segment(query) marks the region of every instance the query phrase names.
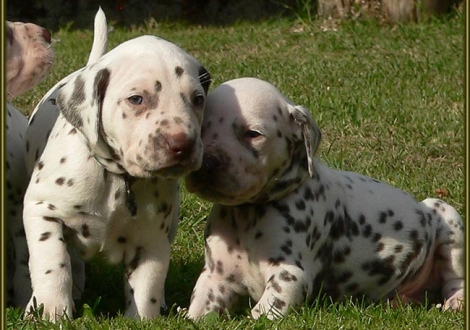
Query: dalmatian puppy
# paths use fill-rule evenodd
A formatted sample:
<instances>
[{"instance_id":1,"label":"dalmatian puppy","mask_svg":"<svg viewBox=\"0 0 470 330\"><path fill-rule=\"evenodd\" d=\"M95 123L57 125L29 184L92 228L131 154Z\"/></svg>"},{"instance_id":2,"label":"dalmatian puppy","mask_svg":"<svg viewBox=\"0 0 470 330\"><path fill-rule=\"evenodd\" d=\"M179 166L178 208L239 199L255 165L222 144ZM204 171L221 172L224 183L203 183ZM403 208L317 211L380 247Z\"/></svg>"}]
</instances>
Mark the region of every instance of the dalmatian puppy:
<instances>
[{"instance_id":1,"label":"dalmatian puppy","mask_svg":"<svg viewBox=\"0 0 470 330\"><path fill-rule=\"evenodd\" d=\"M47 138L44 150L27 149L37 158L24 201L24 222L30 257L29 265L33 292L26 311L34 310L42 304L43 317L55 320L64 315L71 317L73 311L71 262L67 246L73 246L85 261L98 252L104 253L109 263L125 263L125 293L128 301L125 316L135 318L153 318L158 316L163 298L163 289L170 257L170 243L176 231L179 207L179 179L200 167L202 160L202 144L200 130L210 78L209 73L197 60L175 45L158 37L146 35L124 42L92 63L70 75L49 94L52 98L45 99L36 112L36 117L55 104L60 112ZM42 138L44 129L33 120L28 128L28 141L34 140L36 134Z\"/></svg>"},{"instance_id":2,"label":"dalmatian puppy","mask_svg":"<svg viewBox=\"0 0 470 330\"><path fill-rule=\"evenodd\" d=\"M285 315L289 307L301 305L308 297L314 299L325 295L338 302L348 297L366 297L374 301L399 299L404 302L423 302L426 291L435 294L445 301L444 309L462 309L464 297L463 238L463 221L454 208L440 200L431 198L420 203L408 194L385 183L356 173L336 170L328 167L314 157L322 135L308 110L289 101L272 84L253 78L243 78L227 82L212 91L208 97L202 129L204 152L202 168L185 178L187 190L214 204L207 221L205 233L205 266L195 286L188 312L190 318L197 319L209 312L230 310L240 296L249 295L257 302L250 313L255 318L265 315L269 318Z\"/></svg>"},{"instance_id":3,"label":"dalmatian puppy","mask_svg":"<svg viewBox=\"0 0 470 330\"><path fill-rule=\"evenodd\" d=\"M12 22L6 21L6 87L7 101L6 108L7 112L6 121L6 189L7 200L6 205L6 213L8 238L7 255L7 304L17 307L25 307L31 293L31 285L28 267L28 252L22 218L24 194L28 183L28 178L25 166L25 135L28 121L26 117L8 101L24 93L40 83L52 67L54 53L51 44L51 33L43 27L30 23Z\"/></svg>"}]
</instances>

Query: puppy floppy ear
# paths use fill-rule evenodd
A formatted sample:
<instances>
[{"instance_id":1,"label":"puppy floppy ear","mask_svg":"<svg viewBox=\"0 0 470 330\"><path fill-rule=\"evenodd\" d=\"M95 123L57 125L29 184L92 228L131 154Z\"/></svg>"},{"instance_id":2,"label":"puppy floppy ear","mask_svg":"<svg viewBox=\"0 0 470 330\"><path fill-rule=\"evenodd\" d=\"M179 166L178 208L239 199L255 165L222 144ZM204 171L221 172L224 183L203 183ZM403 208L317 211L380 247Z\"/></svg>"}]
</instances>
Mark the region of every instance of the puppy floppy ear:
<instances>
[{"instance_id":1,"label":"puppy floppy ear","mask_svg":"<svg viewBox=\"0 0 470 330\"><path fill-rule=\"evenodd\" d=\"M106 158L111 157L109 148L103 140L101 134L101 116L103 103L110 78L110 71L107 69L92 69L92 67L87 67L61 87L57 97L57 105L60 111L67 121L83 134L86 139L93 154Z\"/></svg>"},{"instance_id":2,"label":"puppy floppy ear","mask_svg":"<svg viewBox=\"0 0 470 330\"><path fill-rule=\"evenodd\" d=\"M321 132L318 126L311 116L311 115L308 109L302 106L290 106L289 108L290 114L293 118L295 122L300 128L303 138L305 145L307 155L308 167L309 175L312 177L314 173L313 164L313 160L319 146L321 139Z\"/></svg>"}]
</instances>

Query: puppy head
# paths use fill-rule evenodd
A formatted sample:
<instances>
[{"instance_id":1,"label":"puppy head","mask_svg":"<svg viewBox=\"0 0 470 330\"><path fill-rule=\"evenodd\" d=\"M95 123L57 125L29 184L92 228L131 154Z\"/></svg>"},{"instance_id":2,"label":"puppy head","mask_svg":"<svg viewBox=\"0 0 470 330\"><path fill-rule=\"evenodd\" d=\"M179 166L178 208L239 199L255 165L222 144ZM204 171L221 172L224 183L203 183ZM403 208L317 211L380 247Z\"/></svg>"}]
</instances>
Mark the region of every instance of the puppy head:
<instances>
[{"instance_id":1,"label":"puppy head","mask_svg":"<svg viewBox=\"0 0 470 330\"><path fill-rule=\"evenodd\" d=\"M135 177L147 178L156 176L165 177L179 177L199 168L202 161L202 142L200 138L200 126L202 121L207 92L210 82L210 75L198 61L173 44L153 36L143 36L123 43L102 57L95 63L86 67L79 72L62 87L57 98L57 104L64 117L81 132L92 153L99 162L112 171L118 173L126 172Z\"/></svg>"},{"instance_id":2,"label":"puppy head","mask_svg":"<svg viewBox=\"0 0 470 330\"><path fill-rule=\"evenodd\" d=\"M37 85L46 75L52 66L54 55L51 45L51 35L49 31L37 25L30 23L10 22L6 22L6 47L7 51L6 62L6 74L7 96L9 100L23 93Z\"/></svg>"},{"instance_id":3,"label":"puppy head","mask_svg":"<svg viewBox=\"0 0 470 330\"><path fill-rule=\"evenodd\" d=\"M313 158L320 142L321 132L307 109L295 105L281 94L275 87L266 82L252 78L241 78L224 83L209 94L202 129L202 137L204 145L204 155L202 168L186 177L186 186L188 190L210 201L227 205L237 205L245 203L261 203L276 199L295 189L308 175L313 175Z\"/></svg>"}]
</instances>

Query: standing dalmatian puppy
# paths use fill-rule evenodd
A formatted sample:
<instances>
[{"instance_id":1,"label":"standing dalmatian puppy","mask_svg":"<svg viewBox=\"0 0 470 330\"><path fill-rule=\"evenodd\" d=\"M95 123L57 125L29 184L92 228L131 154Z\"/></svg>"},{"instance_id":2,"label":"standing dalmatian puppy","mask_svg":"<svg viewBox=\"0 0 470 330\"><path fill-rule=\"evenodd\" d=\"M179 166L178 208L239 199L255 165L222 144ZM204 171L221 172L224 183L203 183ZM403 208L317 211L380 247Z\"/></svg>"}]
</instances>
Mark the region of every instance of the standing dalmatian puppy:
<instances>
[{"instance_id":1,"label":"standing dalmatian puppy","mask_svg":"<svg viewBox=\"0 0 470 330\"><path fill-rule=\"evenodd\" d=\"M43 305L43 316L54 320L63 315L71 316L73 311L71 262L67 246L74 246L82 258L86 259L98 252L104 253L110 263L124 262L126 269L125 274L127 305L125 316L136 318L152 318L158 316L163 298L163 289L170 257L170 242L176 231L179 207L179 179L200 167L202 159L202 145L200 131L206 96L210 83L210 75L197 60L172 43L153 36L142 36L123 43L94 62L69 76L50 94L53 98L44 100L34 115L39 115L55 104L60 112L51 131L46 134L47 142L43 151L30 147L28 152L37 158L25 197L24 208L24 222L30 257L29 263L33 292L27 310ZM36 135L43 137L42 128L33 120L28 128L28 141L33 141Z\"/></svg>"},{"instance_id":2,"label":"standing dalmatian puppy","mask_svg":"<svg viewBox=\"0 0 470 330\"><path fill-rule=\"evenodd\" d=\"M367 297L374 301L399 298L402 302L424 302L425 292L436 295L445 302L444 309L462 309L464 297L463 238L463 221L454 208L439 199L427 199L420 203L406 193L377 180L356 173L333 170L314 158L320 139L320 131L307 109L295 105L270 84L253 78L242 78L222 84L209 95L202 129L204 155L202 168L186 178L187 190L215 203L208 218L205 234L205 266L194 288L188 313L189 318L197 319L208 312L230 310L239 296L250 295L257 303L251 312L254 319L263 314L270 318L285 315L289 307L301 305L307 299L326 295L337 301L350 297Z\"/></svg>"},{"instance_id":3,"label":"standing dalmatian puppy","mask_svg":"<svg viewBox=\"0 0 470 330\"><path fill-rule=\"evenodd\" d=\"M7 303L16 307L25 307L31 294L31 285L28 266L28 252L22 218L23 208L23 199L28 183L28 177L25 165L25 135L28 121L26 117L9 102L7 102L6 129L6 212L8 240L7 245ZM6 92L8 101L24 93L40 83L52 67L54 54L51 44L51 35L49 31L37 25L30 23L10 22L6 21Z\"/></svg>"}]
</instances>

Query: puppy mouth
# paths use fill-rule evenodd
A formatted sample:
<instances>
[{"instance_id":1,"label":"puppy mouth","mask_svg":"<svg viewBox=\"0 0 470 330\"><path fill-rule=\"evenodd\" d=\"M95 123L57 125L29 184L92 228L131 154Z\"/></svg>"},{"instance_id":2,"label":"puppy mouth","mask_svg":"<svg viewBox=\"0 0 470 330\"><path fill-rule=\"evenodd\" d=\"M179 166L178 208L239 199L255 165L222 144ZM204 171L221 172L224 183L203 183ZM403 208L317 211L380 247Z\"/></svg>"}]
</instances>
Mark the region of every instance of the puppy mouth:
<instances>
[{"instance_id":1,"label":"puppy mouth","mask_svg":"<svg viewBox=\"0 0 470 330\"><path fill-rule=\"evenodd\" d=\"M190 172L196 171L201 167L202 161L202 150L195 148L186 148L189 150L183 150L179 152L172 150L146 153L138 153L132 158L127 157L123 159L122 163L127 172L133 176L147 178L173 178L175 179L187 176Z\"/></svg>"},{"instance_id":2,"label":"puppy mouth","mask_svg":"<svg viewBox=\"0 0 470 330\"><path fill-rule=\"evenodd\" d=\"M244 201L239 199L237 195L230 195L220 191L213 187L207 185L196 187L190 184L188 184L188 180L186 180L186 190L191 193L195 194L201 198L207 201L224 205L233 206L238 205L244 203Z\"/></svg>"},{"instance_id":3,"label":"puppy mouth","mask_svg":"<svg viewBox=\"0 0 470 330\"><path fill-rule=\"evenodd\" d=\"M221 187L212 180L201 174L199 170L186 176L185 181L185 186L187 191L194 194L207 201L224 205L231 205L229 206L239 205L247 202L244 197L245 193L240 193L239 189L229 184L225 185Z\"/></svg>"},{"instance_id":4,"label":"puppy mouth","mask_svg":"<svg viewBox=\"0 0 470 330\"><path fill-rule=\"evenodd\" d=\"M188 166L177 164L179 165L175 165L163 168L153 172L150 172L154 175L152 176L167 178L179 178L183 177L187 175L192 171L191 168L187 167Z\"/></svg>"}]
</instances>

